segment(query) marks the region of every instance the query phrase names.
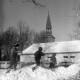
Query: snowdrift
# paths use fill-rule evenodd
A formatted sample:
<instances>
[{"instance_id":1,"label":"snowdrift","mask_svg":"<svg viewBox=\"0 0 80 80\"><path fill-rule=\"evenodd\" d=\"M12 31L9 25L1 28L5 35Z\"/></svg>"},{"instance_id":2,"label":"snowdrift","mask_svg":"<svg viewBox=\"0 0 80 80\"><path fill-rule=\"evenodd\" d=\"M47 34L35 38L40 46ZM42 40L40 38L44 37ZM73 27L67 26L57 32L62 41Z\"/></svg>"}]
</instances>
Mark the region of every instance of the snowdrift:
<instances>
[{"instance_id":1,"label":"snowdrift","mask_svg":"<svg viewBox=\"0 0 80 80\"><path fill-rule=\"evenodd\" d=\"M34 65L27 67L23 67L23 68L16 71L10 71L12 72L5 74L7 73L0 74L0 80L65 80L63 79L68 80L78 80L74 78L80 77L79 76L78 73L79 75L80 65L78 64L74 64L68 67L69 68L59 67L54 70L47 69L40 67L39 67L34 71L32 71L32 68L36 65Z\"/></svg>"}]
</instances>

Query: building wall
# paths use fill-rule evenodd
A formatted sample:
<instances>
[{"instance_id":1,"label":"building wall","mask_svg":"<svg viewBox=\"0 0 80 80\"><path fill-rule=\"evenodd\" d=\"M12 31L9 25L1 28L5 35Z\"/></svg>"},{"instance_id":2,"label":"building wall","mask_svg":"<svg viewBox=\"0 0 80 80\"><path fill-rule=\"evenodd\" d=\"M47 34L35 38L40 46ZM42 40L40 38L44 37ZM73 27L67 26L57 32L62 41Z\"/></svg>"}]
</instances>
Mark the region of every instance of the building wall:
<instances>
[{"instance_id":1,"label":"building wall","mask_svg":"<svg viewBox=\"0 0 80 80\"><path fill-rule=\"evenodd\" d=\"M69 53L67 54L57 54L56 59L57 57L57 64L59 64L61 62L66 62L64 61L68 62L77 63L79 61L80 57L80 53L72 53L74 54ZM67 57L66 58L66 56L67 56Z\"/></svg>"},{"instance_id":2,"label":"building wall","mask_svg":"<svg viewBox=\"0 0 80 80\"><path fill-rule=\"evenodd\" d=\"M21 55L20 58L20 62L27 63L31 62L35 62L34 57L34 55ZM52 54L46 54L46 55L42 57L42 61L45 63L49 63L50 61L50 57L51 59ZM62 57L63 58L61 54L57 54L56 56L57 60L57 64L58 63L63 61Z\"/></svg>"},{"instance_id":3,"label":"building wall","mask_svg":"<svg viewBox=\"0 0 80 80\"><path fill-rule=\"evenodd\" d=\"M27 63L31 62L35 62L34 55L20 55L20 62ZM42 57L42 61L46 62L49 61L50 61L51 53L50 55L46 55Z\"/></svg>"},{"instance_id":4,"label":"building wall","mask_svg":"<svg viewBox=\"0 0 80 80\"><path fill-rule=\"evenodd\" d=\"M67 54L56 54L57 64L57 65L61 62L65 62L63 61L75 63L78 61L79 61L80 57L80 53L75 53L71 54L69 53ZM28 63L31 62L35 62L34 57L34 55L21 55L20 58L20 62ZM42 56L42 61L45 63L49 63L50 61L50 56L51 58L52 54L46 54L43 58ZM67 59L66 57L67 55Z\"/></svg>"},{"instance_id":5,"label":"building wall","mask_svg":"<svg viewBox=\"0 0 80 80\"><path fill-rule=\"evenodd\" d=\"M34 57L34 55L20 55L20 62L27 63L31 62L35 62Z\"/></svg>"}]
</instances>

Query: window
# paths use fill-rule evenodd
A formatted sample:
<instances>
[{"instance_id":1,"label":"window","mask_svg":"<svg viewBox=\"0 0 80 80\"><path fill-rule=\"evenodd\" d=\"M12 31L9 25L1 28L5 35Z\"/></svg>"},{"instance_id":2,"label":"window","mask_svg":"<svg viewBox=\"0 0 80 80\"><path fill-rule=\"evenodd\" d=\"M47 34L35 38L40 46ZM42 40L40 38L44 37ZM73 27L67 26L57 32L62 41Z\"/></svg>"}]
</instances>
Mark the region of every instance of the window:
<instances>
[{"instance_id":1,"label":"window","mask_svg":"<svg viewBox=\"0 0 80 80\"><path fill-rule=\"evenodd\" d=\"M75 56L70 56L70 58L75 58Z\"/></svg>"},{"instance_id":2,"label":"window","mask_svg":"<svg viewBox=\"0 0 80 80\"><path fill-rule=\"evenodd\" d=\"M68 56L64 56L64 58L68 58Z\"/></svg>"}]
</instances>

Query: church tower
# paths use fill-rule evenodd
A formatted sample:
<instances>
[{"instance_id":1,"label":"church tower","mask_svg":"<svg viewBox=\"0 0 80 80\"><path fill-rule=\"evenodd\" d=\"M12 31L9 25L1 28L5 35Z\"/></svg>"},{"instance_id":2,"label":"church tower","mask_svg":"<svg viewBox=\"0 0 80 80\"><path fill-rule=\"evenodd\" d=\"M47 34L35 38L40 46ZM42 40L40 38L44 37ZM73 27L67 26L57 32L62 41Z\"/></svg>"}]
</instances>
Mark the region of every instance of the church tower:
<instances>
[{"instance_id":1,"label":"church tower","mask_svg":"<svg viewBox=\"0 0 80 80\"><path fill-rule=\"evenodd\" d=\"M49 9L48 11L48 15L46 25L46 42L54 42L55 40L55 38L52 34L52 29L50 17L49 13Z\"/></svg>"}]
</instances>

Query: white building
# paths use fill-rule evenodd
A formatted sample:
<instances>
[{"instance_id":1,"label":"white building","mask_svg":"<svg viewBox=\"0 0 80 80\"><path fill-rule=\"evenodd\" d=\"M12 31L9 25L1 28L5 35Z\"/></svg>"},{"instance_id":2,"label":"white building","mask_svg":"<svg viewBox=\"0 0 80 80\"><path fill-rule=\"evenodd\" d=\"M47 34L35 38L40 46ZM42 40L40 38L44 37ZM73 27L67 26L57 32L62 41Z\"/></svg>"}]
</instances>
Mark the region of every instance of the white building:
<instances>
[{"instance_id":1,"label":"white building","mask_svg":"<svg viewBox=\"0 0 80 80\"><path fill-rule=\"evenodd\" d=\"M42 52L46 54L44 58L46 61L50 59L49 56L50 58L52 54L56 53L57 55L56 56L57 60L57 64L60 64L58 63L66 61L69 62L73 62L73 63L78 61L80 58L80 41L78 40L74 41L71 41L57 42L41 43L31 45L31 46L24 50L23 51L21 55L21 60L20 58L21 62L26 62L26 63L30 62L34 62L34 54L38 49L38 47L42 47L43 49L43 51Z\"/></svg>"}]
</instances>

